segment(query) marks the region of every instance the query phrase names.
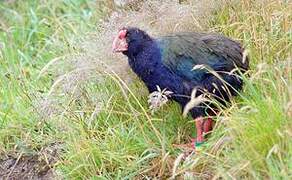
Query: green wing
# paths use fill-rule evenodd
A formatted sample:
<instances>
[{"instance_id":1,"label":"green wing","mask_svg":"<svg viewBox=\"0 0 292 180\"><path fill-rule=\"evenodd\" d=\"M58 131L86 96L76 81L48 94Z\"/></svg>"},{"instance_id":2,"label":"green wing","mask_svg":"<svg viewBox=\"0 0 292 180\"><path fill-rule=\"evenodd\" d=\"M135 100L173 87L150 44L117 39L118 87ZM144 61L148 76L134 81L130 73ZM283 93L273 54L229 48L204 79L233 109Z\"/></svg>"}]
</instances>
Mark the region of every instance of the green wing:
<instances>
[{"instance_id":1,"label":"green wing","mask_svg":"<svg viewBox=\"0 0 292 180\"><path fill-rule=\"evenodd\" d=\"M229 72L235 68L236 66L243 69L247 69L248 65L248 60L242 63L242 49L240 44L225 37L218 35L209 35L202 33L182 33L171 36L165 36L158 40L158 44L161 50L162 60L163 64L167 67L173 72L177 74L185 79L189 81L195 81L197 82L203 80L208 73L207 69L201 69L191 70L197 65L204 65L216 71L225 71Z\"/></svg>"}]
</instances>

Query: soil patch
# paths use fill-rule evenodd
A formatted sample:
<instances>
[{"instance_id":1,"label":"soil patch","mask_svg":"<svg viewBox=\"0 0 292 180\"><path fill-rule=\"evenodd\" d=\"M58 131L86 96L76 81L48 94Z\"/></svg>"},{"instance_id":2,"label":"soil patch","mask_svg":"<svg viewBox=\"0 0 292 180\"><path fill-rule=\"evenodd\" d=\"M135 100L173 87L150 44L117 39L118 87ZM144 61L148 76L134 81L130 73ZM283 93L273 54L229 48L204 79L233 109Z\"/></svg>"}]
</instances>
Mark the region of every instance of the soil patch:
<instances>
[{"instance_id":1,"label":"soil patch","mask_svg":"<svg viewBox=\"0 0 292 180\"><path fill-rule=\"evenodd\" d=\"M0 159L0 179L18 180L21 179L39 179L43 180L52 179L59 179L56 173L53 168L59 158L59 154L61 149L61 143L54 143L42 149L35 154L31 155L27 155L19 152L17 156L9 155L2 159Z\"/></svg>"}]
</instances>

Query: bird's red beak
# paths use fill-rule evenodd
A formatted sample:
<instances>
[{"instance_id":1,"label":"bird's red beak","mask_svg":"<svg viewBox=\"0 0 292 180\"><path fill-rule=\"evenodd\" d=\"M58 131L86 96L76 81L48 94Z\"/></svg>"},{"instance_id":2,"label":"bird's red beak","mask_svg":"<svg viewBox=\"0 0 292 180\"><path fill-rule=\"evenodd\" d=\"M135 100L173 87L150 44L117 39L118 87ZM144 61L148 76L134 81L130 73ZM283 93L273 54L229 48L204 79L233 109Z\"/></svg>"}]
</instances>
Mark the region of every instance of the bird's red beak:
<instances>
[{"instance_id":1,"label":"bird's red beak","mask_svg":"<svg viewBox=\"0 0 292 180\"><path fill-rule=\"evenodd\" d=\"M123 29L119 31L118 35L114 40L112 46L113 53L114 52L123 52L128 50L128 45L126 41L126 37L127 31L126 29Z\"/></svg>"}]
</instances>

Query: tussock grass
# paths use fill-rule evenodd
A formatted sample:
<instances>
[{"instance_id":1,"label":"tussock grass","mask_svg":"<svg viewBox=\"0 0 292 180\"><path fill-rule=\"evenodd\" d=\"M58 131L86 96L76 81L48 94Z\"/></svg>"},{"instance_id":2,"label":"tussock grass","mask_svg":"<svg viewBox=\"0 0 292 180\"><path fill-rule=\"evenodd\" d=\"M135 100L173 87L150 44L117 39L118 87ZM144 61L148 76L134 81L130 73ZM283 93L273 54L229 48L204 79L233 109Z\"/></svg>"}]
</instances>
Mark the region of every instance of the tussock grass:
<instances>
[{"instance_id":1,"label":"tussock grass","mask_svg":"<svg viewBox=\"0 0 292 180\"><path fill-rule=\"evenodd\" d=\"M58 141L63 141L64 132L56 130L54 120L52 123L45 121L47 114L39 114L38 112L41 108L47 113L46 107L41 105L40 98L51 86L52 77L48 76L44 77L40 80L36 78L41 68L52 59L56 57L62 56L72 51L74 42L86 31L95 29L95 22L92 17L95 16L98 20L100 16L93 11L95 3L88 1L78 1L74 2L68 1L45 1L41 4L36 1L0 1L0 40L1 44L0 55L0 85L1 89L0 94L0 149L1 159L10 156L19 157L22 155L36 155L41 148ZM50 105L50 107L57 108Z\"/></svg>"},{"instance_id":2,"label":"tussock grass","mask_svg":"<svg viewBox=\"0 0 292 180\"><path fill-rule=\"evenodd\" d=\"M81 1L46 1L42 4L32 1L14 3L0 2L0 33L0 86L0 148L1 156L37 153L43 146L55 142L63 142L62 157L55 166L65 178L84 179L94 178L111 179L184 178L229 179L234 178L257 179L267 178L274 179L289 179L292 174L291 170L292 144L290 140L292 133L291 114L291 45L291 4L285 1L264 0L254 1L186 1L181 4L176 1L148 1L135 8L113 8L113 4L104 1L96 2L87 0ZM202 152L198 154L192 154L183 160L181 150L174 148L173 144L188 143L195 133L193 119L182 117L181 110L177 104L171 102L152 115L147 103L147 92L143 85L129 70L125 57L111 54L111 43L119 28L127 25L140 27L155 36L181 31L202 31L219 32L242 42L246 48L252 66L244 80L245 84L243 92L231 102L229 108L221 110L216 119L216 126Z\"/></svg>"}]
</instances>

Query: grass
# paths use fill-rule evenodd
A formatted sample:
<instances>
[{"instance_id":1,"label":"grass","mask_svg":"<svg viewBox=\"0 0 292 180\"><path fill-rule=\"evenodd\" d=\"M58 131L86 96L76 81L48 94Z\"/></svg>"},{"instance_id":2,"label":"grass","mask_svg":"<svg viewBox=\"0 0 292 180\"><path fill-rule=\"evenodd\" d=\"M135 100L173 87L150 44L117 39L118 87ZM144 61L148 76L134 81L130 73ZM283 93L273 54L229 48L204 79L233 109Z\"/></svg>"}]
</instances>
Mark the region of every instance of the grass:
<instances>
[{"instance_id":1,"label":"grass","mask_svg":"<svg viewBox=\"0 0 292 180\"><path fill-rule=\"evenodd\" d=\"M291 112L291 72L292 68L291 55L292 46L291 21L291 6L288 2L271 0L267 1L222 1L222 5L210 13L200 29L219 32L242 42L247 49L251 64L251 70L245 80L245 88L239 97L233 99L228 109L222 109L218 115L216 127L202 153L195 155L184 161L179 159L181 151L175 148L173 144L188 142L190 137L194 137L194 128L192 120L183 118L179 106L171 102L152 116L147 103L147 93L142 83L133 77L131 83L127 83L117 74L95 70L88 75L83 72L75 73L72 61L91 57L98 54L85 55L90 51L79 46L85 41L96 41L85 38L92 32L103 32L100 20L106 18L108 9L101 5L89 0L55 1L44 1L42 4L30 1L9 2L0 2L0 107L0 152L1 156L38 153L41 148L55 142L62 142L62 150L59 161L53 166L60 176L69 179L125 179L157 177L163 179L171 177L184 178L215 178L231 179L235 178L252 179L289 179L292 175L292 144L290 140L292 135ZM176 10L178 5L174 3L171 13ZM99 53L111 53L100 49ZM93 68L85 63L85 69ZM147 26L146 22L137 22L143 25ZM174 23L167 18L166 23ZM64 78L57 83L60 76ZM53 63L45 69L48 64ZM49 91L52 96L48 96Z\"/></svg>"},{"instance_id":2,"label":"grass","mask_svg":"<svg viewBox=\"0 0 292 180\"><path fill-rule=\"evenodd\" d=\"M35 1L11 2L5 1L0 3L1 15L0 21L1 23L0 41L2 46L1 51L1 66L0 70L1 74L0 83L1 87L0 100L1 105L0 116L1 121L0 146L0 152L5 155L8 151L13 150L29 152L34 151L38 149L45 144L54 141L58 136L50 124L45 123L35 110L40 108L35 101L45 92L50 88L52 77L46 77L39 81L37 76L41 68L52 59L63 55L69 53L73 50L72 43L78 39L83 32L87 32L89 29L94 30L96 21L90 16L96 16L92 10L94 7L94 2L84 1L49 1L44 4L40 4Z\"/></svg>"}]
</instances>

